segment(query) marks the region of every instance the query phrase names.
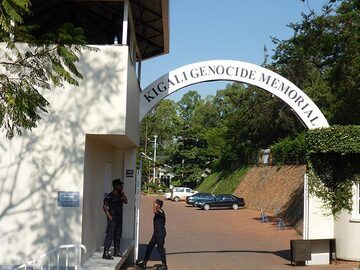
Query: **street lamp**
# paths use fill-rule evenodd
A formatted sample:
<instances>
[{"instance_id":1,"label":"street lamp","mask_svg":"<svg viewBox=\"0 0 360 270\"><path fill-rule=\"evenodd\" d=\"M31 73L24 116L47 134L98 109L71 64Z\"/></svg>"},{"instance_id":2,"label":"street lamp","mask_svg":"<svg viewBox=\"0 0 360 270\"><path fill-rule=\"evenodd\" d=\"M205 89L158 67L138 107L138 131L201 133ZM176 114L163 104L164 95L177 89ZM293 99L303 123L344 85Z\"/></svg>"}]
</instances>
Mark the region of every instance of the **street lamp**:
<instances>
[{"instance_id":1,"label":"street lamp","mask_svg":"<svg viewBox=\"0 0 360 270\"><path fill-rule=\"evenodd\" d=\"M153 159L154 163L153 168L153 179L155 183L156 166L156 157L157 141L157 137L159 136L155 135L154 136L154 141L152 141L149 139L150 142L154 143L154 155Z\"/></svg>"}]
</instances>

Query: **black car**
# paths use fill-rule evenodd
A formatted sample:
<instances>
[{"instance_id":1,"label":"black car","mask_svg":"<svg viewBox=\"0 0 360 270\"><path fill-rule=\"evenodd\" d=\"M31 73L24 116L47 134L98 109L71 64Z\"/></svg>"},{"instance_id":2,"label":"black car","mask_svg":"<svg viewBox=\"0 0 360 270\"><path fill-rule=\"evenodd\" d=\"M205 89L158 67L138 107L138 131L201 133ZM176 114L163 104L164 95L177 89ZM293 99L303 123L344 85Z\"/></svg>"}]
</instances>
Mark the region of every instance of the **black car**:
<instances>
[{"instance_id":1,"label":"black car","mask_svg":"<svg viewBox=\"0 0 360 270\"><path fill-rule=\"evenodd\" d=\"M210 193L196 193L196 194L189 196L186 197L186 202L187 204L195 206L195 203L197 203L201 201L208 201L213 199L214 197L214 195Z\"/></svg>"},{"instance_id":2,"label":"black car","mask_svg":"<svg viewBox=\"0 0 360 270\"><path fill-rule=\"evenodd\" d=\"M233 195L229 194L222 194L216 196L211 200L207 201L203 201L196 204L196 206L205 210L209 210L211 208L221 208L219 207L226 208L231 208L235 210L239 208L239 207L243 207L245 206L245 202L243 198L239 198Z\"/></svg>"}]
</instances>

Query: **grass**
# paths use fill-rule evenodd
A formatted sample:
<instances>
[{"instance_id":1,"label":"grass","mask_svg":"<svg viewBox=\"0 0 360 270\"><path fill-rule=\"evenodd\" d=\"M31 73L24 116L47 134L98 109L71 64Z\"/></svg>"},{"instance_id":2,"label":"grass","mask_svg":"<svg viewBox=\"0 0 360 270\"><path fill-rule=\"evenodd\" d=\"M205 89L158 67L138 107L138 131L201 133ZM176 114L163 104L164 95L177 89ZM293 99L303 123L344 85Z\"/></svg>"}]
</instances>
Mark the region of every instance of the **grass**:
<instances>
[{"instance_id":1,"label":"grass","mask_svg":"<svg viewBox=\"0 0 360 270\"><path fill-rule=\"evenodd\" d=\"M249 168L247 167L242 167L234 171L226 171L214 173L210 175L201 183L197 189L200 192L207 192L215 194L233 194L240 182L243 178L247 172Z\"/></svg>"}]
</instances>

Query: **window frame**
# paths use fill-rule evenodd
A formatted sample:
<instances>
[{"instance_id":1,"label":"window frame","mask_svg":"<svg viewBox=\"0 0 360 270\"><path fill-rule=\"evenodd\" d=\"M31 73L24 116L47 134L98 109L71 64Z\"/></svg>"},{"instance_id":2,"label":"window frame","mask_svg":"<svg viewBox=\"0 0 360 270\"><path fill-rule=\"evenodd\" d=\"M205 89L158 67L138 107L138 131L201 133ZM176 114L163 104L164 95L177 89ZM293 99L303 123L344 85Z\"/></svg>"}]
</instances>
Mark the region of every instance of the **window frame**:
<instances>
[{"instance_id":1,"label":"window frame","mask_svg":"<svg viewBox=\"0 0 360 270\"><path fill-rule=\"evenodd\" d=\"M360 223L360 183L357 183L353 185L353 202L352 219L354 221L359 221Z\"/></svg>"}]
</instances>

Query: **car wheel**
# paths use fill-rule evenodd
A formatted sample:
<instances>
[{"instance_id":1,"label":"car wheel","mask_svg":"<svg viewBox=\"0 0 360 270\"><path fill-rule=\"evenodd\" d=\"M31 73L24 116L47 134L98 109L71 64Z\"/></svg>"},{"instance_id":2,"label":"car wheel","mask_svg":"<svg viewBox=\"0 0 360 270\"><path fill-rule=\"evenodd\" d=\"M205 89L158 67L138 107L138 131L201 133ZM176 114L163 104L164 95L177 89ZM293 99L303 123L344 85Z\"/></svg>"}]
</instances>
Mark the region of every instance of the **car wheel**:
<instances>
[{"instance_id":1,"label":"car wheel","mask_svg":"<svg viewBox=\"0 0 360 270\"><path fill-rule=\"evenodd\" d=\"M174 200L176 202L177 202L181 199L179 197L175 197Z\"/></svg>"},{"instance_id":2,"label":"car wheel","mask_svg":"<svg viewBox=\"0 0 360 270\"><path fill-rule=\"evenodd\" d=\"M210 209L210 205L208 204L204 204L203 207L204 210L209 210Z\"/></svg>"},{"instance_id":3,"label":"car wheel","mask_svg":"<svg viewBox=\"0 0 360 270\"><path fill-rule=\"evenodd\" d=\"M239 205L237 204L233 204L232 207L235 211L236 210L239 208Z\"/></svg>"}]
</instances>

